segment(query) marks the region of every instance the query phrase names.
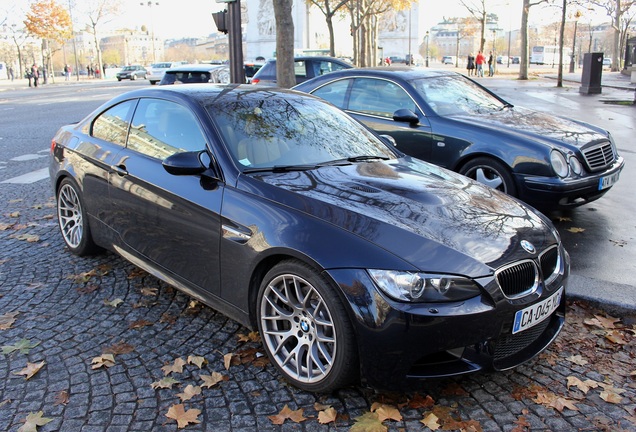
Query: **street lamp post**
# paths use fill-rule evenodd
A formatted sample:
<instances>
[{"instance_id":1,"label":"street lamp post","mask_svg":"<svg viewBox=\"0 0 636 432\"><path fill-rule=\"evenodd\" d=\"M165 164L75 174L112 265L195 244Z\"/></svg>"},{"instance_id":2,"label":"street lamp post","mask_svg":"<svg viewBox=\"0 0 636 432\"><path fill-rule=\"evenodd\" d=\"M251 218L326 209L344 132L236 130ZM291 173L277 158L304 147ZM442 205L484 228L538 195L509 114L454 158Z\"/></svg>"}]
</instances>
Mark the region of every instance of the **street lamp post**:
<instances>
[{"instance_id":1,"label":"street lamp post","mask_svg":"<svg viewBox=\"0 0 636 432\"><path fill-rule=\"evenodd\" d=\"M140 5L143 6L147 5L150 9L151 32L152 54L153 63L157 62L156 61L155 40L154 31L153 12L152 14L153 5L158 6L159 2L148 1L145 3L140 1Z\"/></svg>"},{"instance_id":2,"label":"street lamp post","mask_svg":"<svg viewBox=\"0 0 636 432\"><path fill-rule=\"evenodd\" d=\"M428 67L429 67L429 31L426 31L425 38L426 43L425 45L426 53L425 66Z\"/></svg>"},{"instance_id":3,"label":"street lamp post","mask_svg":"<svg viewBox=\"0 0 636 432\"><path fill-rule=\"evenodd\" d=\"M574 16L574 25L573 44L571 57L569 69L569 73L574 73L575 69L575 58L576 54L575 48L576 50L576 44L577 28L578 20L581 16L582 15L580 11L577 11Z\"/></svg>"}]
</instances>

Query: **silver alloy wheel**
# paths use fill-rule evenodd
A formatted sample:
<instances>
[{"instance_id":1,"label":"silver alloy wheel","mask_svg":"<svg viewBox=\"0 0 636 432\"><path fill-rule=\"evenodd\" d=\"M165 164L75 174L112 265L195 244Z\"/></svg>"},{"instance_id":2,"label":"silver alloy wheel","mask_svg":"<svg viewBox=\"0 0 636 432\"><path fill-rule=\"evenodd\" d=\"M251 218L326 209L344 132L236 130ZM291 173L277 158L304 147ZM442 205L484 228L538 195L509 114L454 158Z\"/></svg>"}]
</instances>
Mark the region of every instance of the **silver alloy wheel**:
<instances>
[{"instance_id":1,"label":"silver alloy wheel","mask_svg":"<svg viewBox=\"0 0 636 432\"><path fill-rule=\"evenodd\" d=\"M501 177L498 172L489 167L476 167L470 176L479 182L488 186L492 188L501 190L506 193L506 187Z\"/></svg>"},{"instance_id":2,"label":"silver alloy wheel","mask_svg":"<svg viewBox=\"0 0 636 432\"><path fill-rule=\"evenodd\" d=\"M58 219L63 237L68 246L75 249L79 247L83 237L84 233L82 210L79 197L75 189L69 184L65 184L59 189L58 200Z\"/></svg>"},{"instance_id":3,"label":"silver alloy wheel","mask_svg":"<svg viewBox=\"0 0 636 432\"><path fill-rule=\"evenodd\" d=\"M267 285L261 298L260 313L263 340L278 366L291 378L303 383L315 383L324 379L332 368L336 353L337 346L336 333L330 310L320 293L304 279L292 274L284 274L275 278Z\"/></svg>"}]
</instances>

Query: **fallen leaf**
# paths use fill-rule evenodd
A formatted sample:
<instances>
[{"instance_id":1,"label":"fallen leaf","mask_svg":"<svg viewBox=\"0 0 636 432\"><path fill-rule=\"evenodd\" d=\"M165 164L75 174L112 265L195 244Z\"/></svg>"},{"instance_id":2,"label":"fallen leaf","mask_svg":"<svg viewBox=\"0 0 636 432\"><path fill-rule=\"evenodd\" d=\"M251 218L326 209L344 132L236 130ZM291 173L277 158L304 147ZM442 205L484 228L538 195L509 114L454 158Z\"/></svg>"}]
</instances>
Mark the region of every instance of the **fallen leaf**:
<instances>
[{"instance_id":1,"label":"fallen leaf","mask_svg":"<svg viewBox=\"0 0 636 432\"><path fill-rule=\"evenodd\" d=\"M600 397L605 401L611 403L617 404L621 403L622 399L622 397L618 394L617 393L605 390L600 393Z\"/></svg>"},{"instance_id":2,"label":"fallen leaf","mask_svg":"<svg viewBox=\"0 0 636 432\"><path fill-rule=\"evenodd\" d=\"M585 230L586 229L582 228L573 227L566 230L572 233L581 233L585 231Z\"/></svg>"},{"instance_id":3,"label":"fallen leaf","mask_svg":"<svg viewBox=\"0 0 636 432\"><path fill-rule=\"evenodd\" d=\"M246 335L244 334L239 334L238 337L240 342L255 342L257 343L261 341L260 334L256 331L252 331Z\"/></svg>"},{"instance_id":4,"label":"fallen leaf","mask_svg":"<svg viewBox=\"0 0 636 432\"><path fill-rule=\"evenodd\" d=\"M184 409L184 404L178 404L170 407L165 417L176 420L179 429L187 426L191 423L196 424L201 423L197 418L201 411L197 409L190 409L186 411Z\"/></svg>"},{"instance_id":5,"label":"fallen leaf","mask_svg":"<svg viewBox=\"0 0 636 432\"><path fill-rule=\"evenodd\" d=\"M349 432L385 432L389 429L385 425L380 422L376 413L368 412L354 419L355 423L349 430Z\"/></svg>"},{"instance_id":6,"label":"fallen leaf","mask_svg":"<svg viewBox=\"0 0 636 432\"><path fill-rule=\"evenodd\" d=\"M16 218L18 218L20 216L20 212L18 211L14 212L9 213L9 217Z\"/></svg>"},{"instance_id":7,"label":"fallen leaf","mask_svg":"<svg viewBox=\"0 0 636 432\"><path fill-rule=\"evenodd\" d=\"M135 268L128 274L127 279L141 278L149 275L148 274L146 271L145 271L139 268Z\"/></svg>"},{"instance_id":8,"label":"fallen leaf","mask_svg":"<svg viewBox=\"0 0 636 432\"><path fill-rule=\"evenodd\" d=\"M164 375L168 375L171 373L182 373L183 371L183 367L188 363L181 358L177 358L172 365L167 365L162 367L162 371L164 372Z\"/></svg>"},{"instance_id":9,"label":"fallen leaf","mask_svg":"<svg viewBox=\"0 0 636 432\"><path fill-rule=\"evenodd\" d=\"M187 361L188 364L193 364L199 367L201 370L203 366L209 362L203 357L201 356L188 356Z\"/></svg>"},{"instance_id":10,"label":"fallen leaf","mask_svg":"<svg viewBox=\"0 0 636 432\"><path fill-rule=\"evenodd\" d=\"M56 395L54 405L67 405L69 401L69 395L67 391L63 390L64 391L61 391Z\"/></svg>"},{"instance_id":11,"label":"fallen leaf","mask_svg":"<svg viewBox=\"0 0 636 432\"><path fill-rule=\"evenodd\" d=\"M189 385L185 388L183 393L178 393L177 395L181 400L183 402L192 398L197 395L201 394L201 387L197 386Z\"/></svg>"},{"instance_id":12,"label":"fallen leaf","mask_svg":"<svg viewBox=\"0 0 636 432\"><path fill-rule=\"evenodd\" d=\"M372 404L371 411L376 413L380 422L383 422L388 419L396 421L402 421L402 417L398 409L392 406L384 404L378 403L377 402Z\"/></svg>"},{"instance_id":13,"label":"fallen leaf","mask_svg":"<svg viewBox=\"0 0 636 432\"><path fill-rule=\"evenodd\" d=\"M2 354L6 355L11 354L16 351L18 351L22 354L28 354L31 349L39 345L40 342L35 343L31 343L31 341L26 339L21 339L14 345L8 345L2 346Z\"/></svg>"},{"instance_id":14,"label":"fallen leaf","mask_svg":"<svg viewBox=\"0 0 636 432\"><path fill-rule=\"evenodd\" d=\"M604 317L600 315L594 315L594 318L584 320L584 324L596 326L605 329L613 329L617 328L615 324L621 320L613 317Z\"/></svg>"},{"instance_id":15,"label":"fallen leaf","mask_svg":"<svg viewBox=\"0 0 636 432\"><path fill-rule=\"evenodd\" d=\"M318 412L318 422L321 424L326 424L331 423L336 421L337 417L337 412L333 407L329 407L325 409Z\"/></svg>"},{"instance_id":16,"label":"fallen leaf","mask_svg":"<svg viewBox=\"0 0 636 432\"><path fill-rule=\"evenodd\" d=\"M170 324L168 325L172 325L176 323L178 317L169 313L170 312L164 312L161 317L160 320L160 322Z\"/></svg>"},{"instance_id":17,"label":"fallen leaf","mask_svg":"<svg viewBox=\"0 0 636 432\"><path fill-rule=\"evenodd\" d=\"M142 295L147 296L156 296L158 292L158 289L153 287L142 287L141 290Z\"/></svg>"},{"instance_id":18,"label":"fallen leaf","mask_svg":"<svg viewBox=\"0 0 636 432\"><path fill-rule=\"evenodd\" d=\"M172 389L173 384L178 384L181 382L171 377L164 377L164 378L158 381L151 383L151 387L154 389L158 389L163 388Z\"/></svg>"},{"instance_id":19,"label":"fallen leaf","mask_svg":"<svg viewBox=\"0 0 636 432\"><path fill-rule=\"evenodd\" d=\"M229 369L232 363L232 361L235 356L233 353L228 353L223 356L224 360L224 365L226 370L230 370Z\"/></svg>"},{"instance_id":20,"label":"fallen leaf","mask_svg":"<svg viewBox=\"0 0 636 432\"><path fill-rule=\"evenodd\" d=\"M120 342L112 345L108 347L104 348L103 352L104 354L108 353L116 355L126 354L132 352L135 348L131 345L122 341Z\"/></svg>"},{"instance_id":21,"label":"fallen leaf","mask_svg":"<svg viewBox=\"0 0 636 432\"><path fill-rule=\"evenodd\" d=\"M16 375L25 375L25 379L28 380L36 374L46 363L45 361L42 361L38 363L33 363L27 362L27 366L23 369L21 371L13 373Z\"/></svg>"},{"instance_id":22,"label":"fallen leaf","mask_svg":"<svg viewBox=\"0 0 636 432\"><path fill-rule=\"evenodd\" d=\"M587 394L590 389L598 387L598 382L590 379L583 381L576 377L571 376L567 378L567 385L568 389L573 386L575 386L585 394Z\"/></svg>"},{"instance_id":23,"label":"fallen leaf","mask_svg":"<svg viewBox=\"0 0 636 432\"><path fill-rule=\"evenodd\" d=\"M9 312L2 315L0 315L0 330L5 330L10 328L15 321L15 319L19 314L18 310L13 312Z\"/></svg>"},{"instance_id":24,"label":"fallen leaf","mask_svg":"<svg viewBox=\"0 0 636 432\"><path fill-rule=\"evenodd\" d=\"M108 306L115 307L115 308L117 307L124 302L121 298L117 298L109 302L109 300L108 299L104 299L104 304Z\"/></svg>"},{"instance_id":25,"label":"fallen leaf","mask_svg":"<svg viewBox=\"0 0 636 432\"><path fill-rule=\"evenodd\" d=\"M129 324L128 328L131 329L137 329L142 328L146 326L150 326L154 324L153 323L149 321L144 319L140 319L133 322Z\"/></svg>"},{"instance_id":26,"label":"fallen leaf","mask_svg":"<svg viewBox=\"0 0 636 432\"><path fill-rule=\"evenodd\" d=\"M32 413L28 414L25 420L25 424L18 429L18 432L37 432L37 426L43 426L47 424L54 419L43 417L43 410L36 413Z\"/></svg>"},{"instance_id":27,"label":"fallen leaf","mask_svg":"<svg viewBox=\"0 0 636 432\"><path fill-rule=\"evenodd\" d=\"M8 224L4 223L0 223L0 231L5 231L11 228L15 225L14 223Z\"/></svg>"},{"instance_id":28,"label":"fallen leaf","mask_svg":"<svg viewBox=\"0 0 636 432\"><path fill-rule=\"evenodd\" d=\"M200 377L204 382L205 383L200 386L203 387L212 388L222 381L228 381L229 377L223 375L217 372L212 372L212 375L200 375Z\"/></svg>"},{"instance_id":29,"label":"fallen leaf","mask_svg":"<svg viewBox=\"0 0 636 432\"><path fill-rule=\"evenodd\" d=\"M574 411L579 411L579 408L570 400L566 398L561 397L557 397L555 401L549 406L551 406L556 409L560 412L563 412L564 409L567 408Z\"/></svg>"},{"instance_id":30,"label":"fallen leaf","mask_svg":"<svg viewBox=\"0 0 636 432\"><path fill-rule=\"evenodd\" d=\"M524 416L521 416L514 422L517 426L510 431L512 432L523 432L530 431L531 429L531 423L528 422Z\"/></svg>"},{"instance_id":31,"label":"fallen leaf","mask_svg":"<svg viewBox=\"0 0 636 432\"><path fill-rule=\"evenodd\" d=\"M425 398L416 393L413 398L408 401L407 406L412 409L416 409L429 408L435 404L435 402L432 397L428 394Z\"/></svg>"},{"instance_id":32,"label":"fallen leaf","mask_svg":"<svg viewBox=\"0 0 636 432\"><path fill-rule=\"evenodd\" d=\"M424 417L420 422L426 427L427 427L432 430L437 430L440 428L439 419L434 413L430 413Z\"/></svg>"},{"instance_id":33,"label":"fallen leaf","mask_svg":"<svg viewBox=\"0 0 636 432\"><path fill-rule=\"evenodd\" d=\"M102 354L102 356L96 357L92 359L91 364L92 364L91 368L94 369L98 369L102 367L104 367L108 368L114 366L115 362L114 355L112 354Z\"/></svg>"},{"instance_id":34,"label":"fallen leaf","mask_svg":"<svg viewBox=\"0 0 636 432\"><path fill-rule=\"evenodd\" d=\"M605 335L606 340L607 339L614 344L625 345L628 343L625 339L623 334L617 330L612 330Z\"/></svg>"},{"instance_id":35,"label":"fallen leaf","mask_svg":"<svg viewBox=\"0 0 636 432\"><path fill-rule=\"evenodd\" d=\"M567 360L573 363L578 365L583 366L588 364L588 361L585 359L580 355L575 355L567 358Z\"/></svg>"},{"instance_id":36,"label":"fallen leaf","mask_svg":"<svg viewBox=\"0 0 636 432\"><path fill-rule=\"evenodd\" d=\"M273 424L282 425L286 419L292 420L294 423L299 423L308 419L303 416L303 408L296 410L291 410L286 403L282 410L278 414L268 417Z\"/></svg>"},{"instance_id":37,"label":"fallen leaf","mask_svg":"<svg viewBox=\"0 0 636 432\"><path fill-rule=\"evenodd\" d=\"M18 240L25 241L29 243L33 243L38 242L40 241L40 237L36 235L26 234L19 234L21 235L9 236Z\"/></svg>"}]
</instances>

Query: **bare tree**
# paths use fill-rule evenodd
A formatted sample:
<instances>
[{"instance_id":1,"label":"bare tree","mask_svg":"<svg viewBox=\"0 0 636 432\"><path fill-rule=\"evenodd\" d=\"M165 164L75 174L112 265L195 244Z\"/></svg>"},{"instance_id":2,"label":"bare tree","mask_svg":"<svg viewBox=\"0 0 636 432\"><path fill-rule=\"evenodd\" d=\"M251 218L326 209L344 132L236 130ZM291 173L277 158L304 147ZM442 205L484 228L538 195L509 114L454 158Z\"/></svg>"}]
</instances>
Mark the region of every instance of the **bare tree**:
<instances>
[{"instance_id":1,"label":"bare tree","mask_svg":"<svg viewBox=\"0 0 636 432\"><path fill-rule=\"evenodd\" d=\"M333 18L337 12L345 6L350 0L337 0L334 2L330 0L308 0L308 4L313 4L322 12L325 17L329 33L330 51L330 56L335 56L335 40L333 24Z\"/></svg>"},{"instance_id":2,"label":"bare tree","mask_svg":"<svg viewBox=\"0 0 636 432\"><path fill-rule=\"evenodd\" d=\"M98 27L111 21L120 15L121 7L121 0L90 0L83 3L84 8L87 21L87 32L92 35L96 50L97 58L97 67L101 70L103 70L103 66L102 52L99 41L98 32ZM104 73L100 73L99 77L104 80Z\"/></svg>"},{"instance_id":3,"label":"bare tree","mask_svg":"<svg viewBox=\"0 0 636 432\"><path fill-rule=\"evenodd\" d=\"M521 35L520 68L519 75L519 80L528 80L528 64L529 60L528 37L528 22L530 7L547 2L547 0L538 0L533 2L530 0L523 0L521 23L521 27L520 31Z\"/></svg>"},{"instance_id":4,"label":"bare tree","mask_svg":"<svg viewBox=\"0 0 636 432\"><path fill-rule=\"evenodd\" d=\"M591 3L604 9L608 15L612 20L611 24L614 32L612 51L612 60L611 71L618 71L620 67L621 49L622 31L623 17L627 14L629 17L629 10L636 4L636 0L590 0Z\"/></svg>"},{"instance_id":5,"label":"bare tree","mask_svg":"<svg viewBox=\"0 0 636 432\"><path fill-rule=\"evenodd\" d=\"M486 0L460 0L461 5L465 7L472 16L479 22L480 26L480 51L484 51L485 44L486 40L485 35L485 29L487 21L487 15Z\"/></svg>"},{"instance_id":6,"label":"bare tree","mask_svg":"<svg viewBox=\"0 0 636 432\"><path fill-rule=\"evenodd\" d=\"M292 16L292 0L273 0L274 12L276 24L276 38L277 86L285 88L292 88L296 83L294 69L294 26Z\"/></svg>"}]
</instances>

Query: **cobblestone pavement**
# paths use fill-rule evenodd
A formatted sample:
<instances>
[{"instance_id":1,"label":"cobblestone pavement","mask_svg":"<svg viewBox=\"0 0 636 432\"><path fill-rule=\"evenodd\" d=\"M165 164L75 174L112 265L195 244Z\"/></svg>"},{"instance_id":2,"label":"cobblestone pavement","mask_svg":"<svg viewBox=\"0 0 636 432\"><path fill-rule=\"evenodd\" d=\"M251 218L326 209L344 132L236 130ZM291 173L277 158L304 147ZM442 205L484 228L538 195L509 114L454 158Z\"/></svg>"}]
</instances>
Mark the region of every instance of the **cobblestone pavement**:
<instances>
[{"instance_id":1,"label":"cobblestone pavement","mask_svg":"<svg viewBox=\"0 0 636 432\"><path fill-rule=\"evenodd\" d=\"M172 405L184 403L185 409L199 409L198 424L189 424L183 430L202 431L321 431L348 430L357 425L363 431L361 416L373 409L376 416L389 410L378 409L375 402L391 405L400 412L382 423L392 431L430 430L420 421L433 412L444 430L525 431L564 431L581 430L636 431L636 396L634 328L624 323L603 319L602 313L573 304L565 331L549 351L511 372L480 374L428 383L403 394L384 394L356 386L327 395L302 392L286 384L261 355L260 343L250 340L250 331L209 308L197 305L184 295L109 253L90 258L77 258L65 250L54 219L55 208L47 180L30 185L3 187L0 217L0 343L6 355L0 355L0 430L18 431L29 414L39 414L52 421L37 428L41 431L177 431L177 422L165 416ZM171 388L153 388L153 384L165 378L163 367L190 356L203 356L208 362L201 367L187 363L181 373L173 372L168 376L180 382ZM183 403L179 396L188 385L202 386L201 376L219 372L227 378ZM293 410L301 410L306 419L299 424L289 419L279 427L268 417L279 413L286 405ZM318 415L329 405L339 413L334 423L321 424ZM109 353L114 354L114 366L92 369L94 359ZM44 361L43 367L27 380L26 366ZM233 352L235 362L226 370L223 356Z\"/></svg>"}]
</instances>

